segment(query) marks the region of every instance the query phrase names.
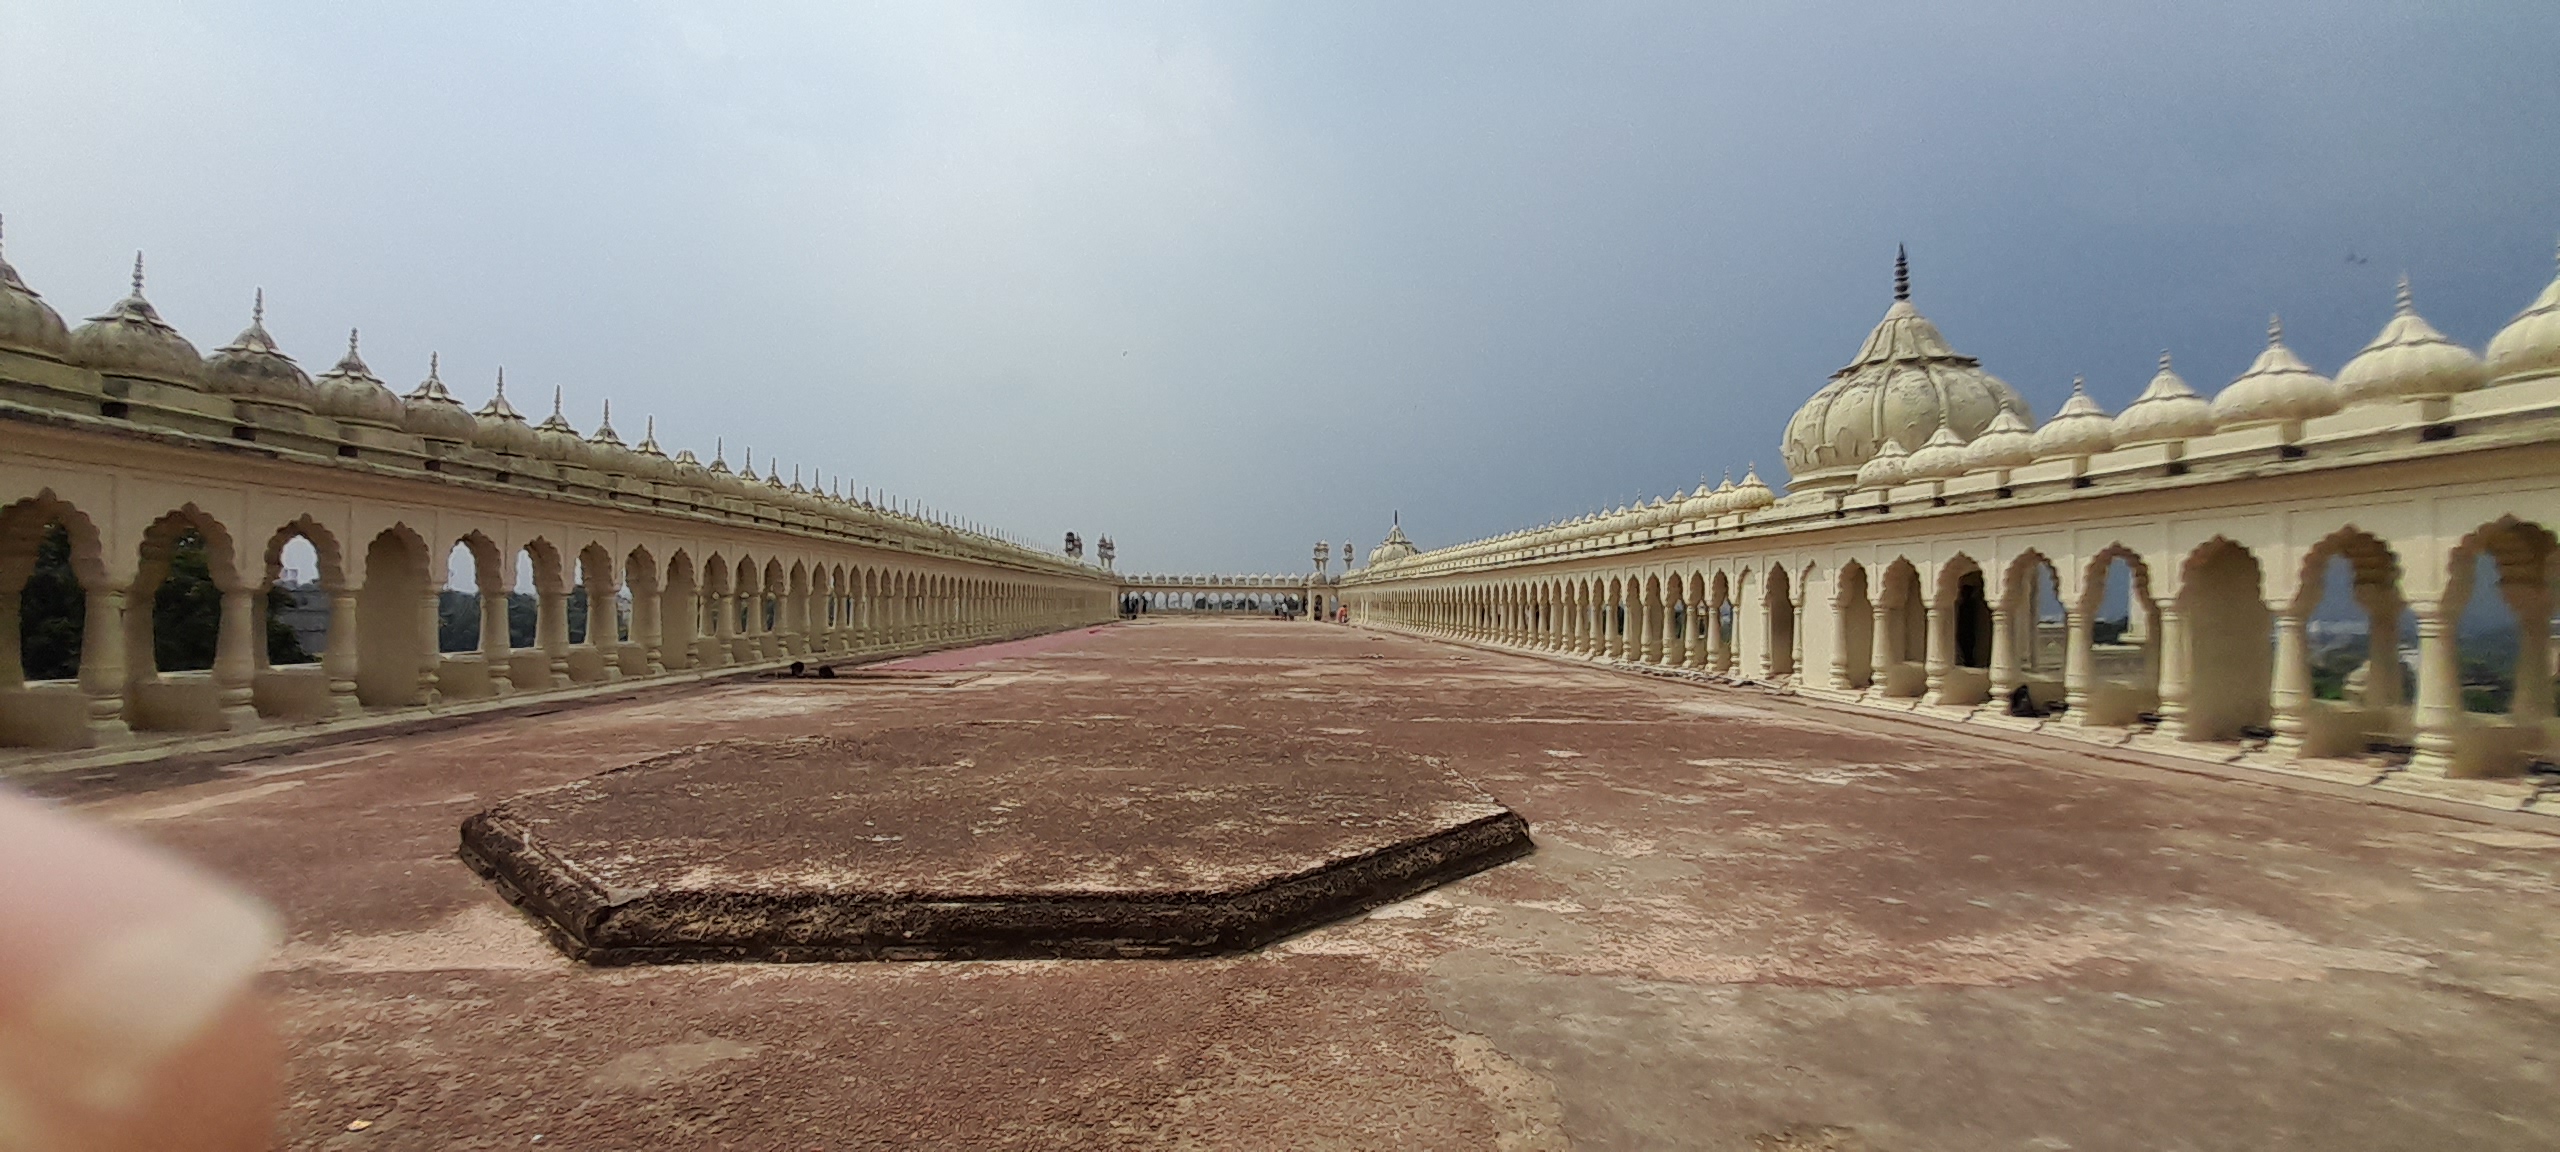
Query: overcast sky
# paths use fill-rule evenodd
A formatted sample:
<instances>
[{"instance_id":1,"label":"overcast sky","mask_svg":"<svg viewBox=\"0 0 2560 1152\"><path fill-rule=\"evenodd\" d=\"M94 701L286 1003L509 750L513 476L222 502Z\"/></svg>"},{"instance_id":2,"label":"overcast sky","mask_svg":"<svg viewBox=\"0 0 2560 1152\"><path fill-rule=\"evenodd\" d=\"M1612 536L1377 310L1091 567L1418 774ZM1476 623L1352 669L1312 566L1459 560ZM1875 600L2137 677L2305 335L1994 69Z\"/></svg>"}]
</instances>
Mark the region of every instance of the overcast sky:
<instances>
[{"instance_id":1,"label":"overcast sky","mask_svg":"<svg viewBox=\"0 0 2560 1152\"><path fill-rule=\"evenodd\" d=\"M2139 392L2161 347L2208 394L2246 367L2276 310L2298 352L2331 373L2382 325L2402 270L2437 327L2476 349L2552 275L2560 201L2560 3L2436 0L2257 3L1703 4L673 5L0 3L0 199L11 263L75 323L120 296L134 249L150 253L150 297L203 350L229 341L263 285L271 331L316 373L360 324L370 365L405 392L440 349L447 383L476 407L500 364L530 415L561 385L581 429L609 396L626 439L654 412L664 444L783 461L930 502L1052 546L1065 530L1117 537L1124 571L1302 571L1316 538L1374 546L1394 509L1426 548L1563 516L1757 464L1774 484L1785 418L1849 356L1888 302L1894 244L1910 244L1917 305L2046 416L2080 373L2111 411Z\"/></svg>"}]
</instances>

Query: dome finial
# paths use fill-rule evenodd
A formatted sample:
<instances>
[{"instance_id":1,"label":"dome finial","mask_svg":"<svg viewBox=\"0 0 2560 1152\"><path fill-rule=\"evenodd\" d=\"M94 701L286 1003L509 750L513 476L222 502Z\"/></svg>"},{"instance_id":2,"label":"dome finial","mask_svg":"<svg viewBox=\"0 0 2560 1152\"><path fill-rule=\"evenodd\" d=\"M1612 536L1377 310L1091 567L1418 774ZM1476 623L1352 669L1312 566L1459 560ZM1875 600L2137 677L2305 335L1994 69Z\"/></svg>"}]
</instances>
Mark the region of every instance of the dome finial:
<instances>
[{"instance_id":1,"label":"dome finial","mask_svg":"<svg viewBox=\"0 0 2560 1152\"><path fill-rule=\"evenodd\" d=\"M253 299L253 325L262 325L264 308L263 301L263 288L259 287L255 291Z\"/></svg>"},{"instance_id":2,"label":"dome finial","mask_svg":"<svg viewBox=\"0 0 2560 1152\"><path fill-rule=\"evenodd\" d=\"M2160 371L2166 372L2171 370L2172 363L2171 352L2167 349L2163 349L2159 355L2158 364Z\"/></svg>"},{"instance_id":3,"label":"dome finial","mask_svg":"<svg viewBox=\"0 0 2560 1152\"><path fill-rule=\"evenodd\" d=\"M724 437L715 436L715 463L725 467Z\"/></svg>"},{"instance_id":4,"label":"dome finial","mask_svg":"<svg viewBox=\"0 0 2560 1152\"><path fill-rule=\"evenodd\" d=\"M439 372L440 364L440 353L431 351L430 358L430 368L429 379L440 382Z\"/></svg>"},{"instance_id":5,"label":"dome finial","mask_svg":"<svg viewBox=\"0 0 2560 1152\"><path fill-rule=\"evenodd\" d=\"M505 383L503 366L497 368L496 383L496 397L504 399L504 389Z\"/></svg>"},{"instance_id":6,"label":"dome finial","mask_svg":"<svg viewBox=\"0 0 2560 1152\"><path fill-rule=\"evenodd\" d=\"M2404 271L2399 278L2396 291L2395 311L2397 315L2411 315L2414 311L2414 307L2409 276Z\"/></svg>"},{"instance_id":7,"label":"dome finial","mask_svg":"<svg viewBox=\"0 0 2560 1152\"><path fill-rule=\"evenodd\" d=\"M1908 301L1910 294L1909 274L1906 248L1898 243L1895 267L1895 283L1894 298L1898 301Z\"/></svg>"},{"instance_id":8,"label":"dome finial","mask_svg":"<svg viewBox=\"0 0 2560 1152\"><path fill-rule=\"evenodd\" d=\"M348 356L351 360L358 356L359 330L351 327L349 339Z\"/></svg>"},{"instance_id":9,"label":"dome finial","mask_svg":"<svg viewBox=\"0 0 2560 1152\"><path fill-rule=\"evenodd\" d=\"M563 416L562 408L563 402L563 387L555 384L555 400L553 417L558 418Z\"/></svg>"},{"instance_id":10,"label":"dome finial","mask_svg":"<svg viewBox=\"0 0 2560 1152\"><path fill-rule=\"evenodd\" d=\"M2073 390L2075 395L2085 396L2085 381L2083 376L2075 375L2073 382Z\"/></svg>"},{"instance_id":11,"label":"dome finial","mask_svg":"<svg viewBox=\"0 0 2560 1152\"><path fill-rule=\"evenodd\" d=\"M144 256L142 251L137 250L131 280L131 288L132 294L138 297L142 294L144 279Z\"/></svg>"},{"instance_id":12,"label":"dome finial","mask_svg":"<svg viewBox=\"0 0 2560 1152\"><path fill-rule=\"evenodd\" d=\"M2280 315L2271 313L2268 329L2268 341L2270 348L2282 344L2282 327Z\"/></svg>"},{"instance_id":13,"label":"dome finial","mask_svg":"<svg viewBox=\"0 0 2560 1152\"><path fill-rule=\"evenodd\" d=\"M645 418L644 431L644 437L650 441L654 441L654 413Z\"/></svg>"},{"instance_id":14,"label":"dome finial","mask_svg":"<svg viewBox=\"0 0 2560 1152\"><path fill-rule=\"evenodd\" d=\"M602 421L600 428L604 430L610 430L611 426L610 419L610 400L608 396L602 403Z\"/></svg>"}]
</instances>

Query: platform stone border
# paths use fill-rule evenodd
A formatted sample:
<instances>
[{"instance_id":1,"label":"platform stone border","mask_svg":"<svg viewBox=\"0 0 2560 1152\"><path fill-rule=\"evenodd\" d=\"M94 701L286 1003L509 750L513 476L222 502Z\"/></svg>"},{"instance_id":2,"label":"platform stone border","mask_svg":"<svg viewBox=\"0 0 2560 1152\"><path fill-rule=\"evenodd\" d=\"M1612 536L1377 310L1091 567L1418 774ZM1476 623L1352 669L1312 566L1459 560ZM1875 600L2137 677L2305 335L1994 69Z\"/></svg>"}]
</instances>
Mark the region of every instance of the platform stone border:
<instances>
[{"instance_id":1,"label":"platform stone border","mask_svg":"<svg viewBox=\"0 0 2560 1152\"><path fill-rule=\"evenodd\" d=\"M1508 810L1244 889L1076 894L958 894L689 890L613 894L552 853L501 808L467 818L461 829L460 858L541 926L552 943L571 958L600 966L721 961L804 962L860 960L1120 959L1214 956L1246 952L1525 856L1535 850L1525 819Z\"/></svg>"}]
</instances>

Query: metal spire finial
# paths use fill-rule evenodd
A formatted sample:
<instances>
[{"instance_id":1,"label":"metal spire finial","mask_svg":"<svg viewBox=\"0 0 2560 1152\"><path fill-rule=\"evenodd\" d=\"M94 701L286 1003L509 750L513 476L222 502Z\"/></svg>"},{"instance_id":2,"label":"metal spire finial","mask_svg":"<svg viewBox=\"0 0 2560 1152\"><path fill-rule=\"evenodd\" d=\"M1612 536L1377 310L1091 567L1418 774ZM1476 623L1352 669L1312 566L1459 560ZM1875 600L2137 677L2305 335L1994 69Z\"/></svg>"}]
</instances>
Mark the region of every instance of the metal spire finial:
<instances>
[{"instance_id":1,"label":"metal spire finial","mask_svg":"<svg viewBox=\"0 0 2560 1152\"><path fill-rule=\"evenodd\" d=\"M558 418L563 418L563 395L564 391L562 385L555 385L555 400L553 417Z\"/></svg>"},{"instance_id":2,"label":"metal spire finial","mask_svg":"<svg viewBox=\"0 0 2560 1152\"><path fill-rule=\"evenodd\" d=\"M2280 315L2271 313L2268 329L2269 346L2274 347L2282 342L2282 328Z\"/></svg>"},{"instance_id":3,"label":"metal spire finial","mask_svg":"<svg viewBox=\"0 0 2560 1152\"><path fill-rule=\"evenodd\" d=\"M1898 301L1908 301L1910 294L1909 274L1906 248L1898 243L1895 267L1895 291L1894 298Z\"/></svg>"},{"instance_id":4,"label":"metal spire finial","mask_svg":"<svg viewBox=\"0 0 2560 1152\"><path fill-rule=\"evenodd\" d=\"M142 294L144 279L144 257L141 251L137 249L131 280L132 294L138 297Z\"/></svg>"},{"instance_id":5,"label":"metal spire finial","mask_svg":"<svg viewBox=\"0 0 2560 1152\"><path fill-rule=\"evenodd\" d=\"M440 353L431 351L429 380L439 380L439 369Z\"/></svg>"},{"instance_id":6,"label":"metal spire finial","mask_svg":"<svg viewBox=\"0 0 2560 1152\"><path fill-rule=\"evenodd\" d=\"M654 415L652 414L645 418L644 433L644 438L654 442Z\"/></svg>"},{"instance_id":7,"label":"metal spire finial","mask_svg":"<svg viewBox=\"0 0 2560 1152\"><path fill-rule=\"evenodd\" d=\"M497 369L496 378L496 396L503 400L505 383L503 365Z\"/></svg>"},{"instance_id":8,"label":"metal spire finial","mask_svg":"<svg viewBox=\"0 0 2560 1152\"><path fill-rule=\"evenodd\" d=\"M350 328L348 355L350 359L356 358L358 354L359 333L357 328Z\"/></svg>"},{"instance_id":9,"label":"metal spire finial","mask_svg":"<svg viewBox=\"0 0 2560 1152\"><path fill-rule=\"evenodd\" d=\"M253 325L262 326L263 320L263 287L256 289L253 299Z\"/></svg>"},{"instance_id":10,"label":"metal spire finial","mask_svg":"<svg viewBox=\"0 0 2560 1152\"><path fill-rule=\"evenodd\" d=\"M2172 361L2170 350L2164 348L2160 353L2158 360L2158 367L2161 372L2171 371Z\"/></svg>"},{"instance_id":11,"label":"metal spire finial","mask_svg":"<svg viewBox=\"0 0 2560 1152\"><path fill-rule=\"evenodd\" d=\"M2408 315L2414 313L2414 308L2409 276L2404 272L2400 277L2397 284L2395 309L2397 315Z\"/></svg>"}]
</instances>

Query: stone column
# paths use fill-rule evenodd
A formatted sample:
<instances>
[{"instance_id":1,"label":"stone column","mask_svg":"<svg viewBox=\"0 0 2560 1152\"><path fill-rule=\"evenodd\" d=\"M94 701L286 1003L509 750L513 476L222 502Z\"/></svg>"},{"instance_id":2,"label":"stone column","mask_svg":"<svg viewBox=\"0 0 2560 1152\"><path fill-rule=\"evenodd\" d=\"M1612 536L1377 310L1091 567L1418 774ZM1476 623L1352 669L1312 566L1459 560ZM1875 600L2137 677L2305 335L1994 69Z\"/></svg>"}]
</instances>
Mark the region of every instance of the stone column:
<instances>
[{"instance_id":1,"label":"stone column","mask_svg":"<svg viewBox=\"0 0 2560 1152\"><path fill-rule=\"evenodd\" d=\"M2189 735L2187 718L2191 660L2187 621L2181 608L2173 603L2159 606L2161 665L2158 685L2160 722L2157 733L2172 740L2187 740Z\"/></svg>"},{"instance_id":2,"label":"stone column","mask_svg":"<svg viewBox=\"0 0 2560 1152\"><path fill-rule=\"evenodd\" d=\"M510 657L512 652L508 615L509 595L505 589L491 595L484 584L478 595L479 629L479 648L493 695L499 697L510 695L514 690Z\"/></svg>"},{"instance_id":3,"label":"stone column","mask_svg":"<svg viewBox=\"0 0 2560 1152\"><path fill-rule=\"evenodd\" d=\"M416 668L417 676L412 698L413 705L431 706L442 702L439 687L442 655L440 648L440 587L430 582L421 594L418 606L421 632Z\"/></svg>"},{"instance_id":4,"label":"stone column","mask_svg":"<svg viewBox=\"0 0 2560 1152\"><path fill-rule=\"evenodd\" d=\"M557 688L569 683L567 596L566 591L537 587L538 604L536 645L548 658L547 681L539 687L546 689ZM590 603L591 622L595 606Z\"/></svg>"},{"instance_id":5,"label":"stone column","mask_svg":"<svg viewBox=\"0 0 2560 1152\"><path fill-rule=\"evenodd\" d=\"M2308 646L2301 608L2289 602L2275 608L2273 623L2275 652L2270 696L2272 736L2268 751L2287 759L2299 757L2306 745L2313 694Z\"/></svg>"},{"instance_id":6,"label":"stone column","mask_svg":"<svg viewBox=\"0 0 2560 1152\"><path fill-rule=\"evenodd\" d=\"M125 614L126 586L84 586L86 607L78 679L83 694L88 697L87 717L93 747L130 742L133 732L122 716L128 679L125 661Z\"/></svg>"},{"instance_id":7,"label":"stone column","mask_svg":"<svg viewBox=\"0 0 2560 1152\"><path fill-rule=\"evenodd\" d=\"M322 665L334 711L339 716L361 715L362 706L357 694L357 672L359 663L358 588L329 589L330 615Z\"/></svg>"},{"instance_id":8,"label":"stone column","mask_svg":"<svg viewBox=\"0 0 2560 1152\"><path fill-rule=\"evenodd\" d=\"M2410 607L2416 612L2419 648L2415 720L2415 752L2407 768L2412 774L2442 778L2451 773L2464 716L2455 628L2461 611L2459 603L2412 602Z\"/></svg>"},{"instance_id":9,"label":"stone column","mask_svg":"<svg viewBox=\"0 0 2560 1152\"><path fill-rule=\"evenodd\" d=\"M1898 622L1890 604L1878 599L1871 606L1872 622L1870 644L1870 694L1881 698L1891 695L1890 671L1899 661L1898 639L1894 625Z\"/></svg>"},{"instance_id":10,"label":"stone column","mask_svg":"<svg viewBox=\"0 0 2560 1152\"><path fill-rule=\"evenodd\" d=\"M1629 612L1631 629L1634 633L1631 656L1635 662L1646 664L1657 663L1660 653L1660 640L1658 629L1657 607L1649 595L1638 593L1633 599Z\"/></svg>"},{"instance_id":11,"label":"stone column","mask_svg":"<svg viewBox=\"0 0 2560 1152\"><path fill-rule=\"evenodd\" d=\"M1954 628L1956 614L1952 603L1943 610L1932 604L1923 609L1927 612L1924 702L1933 705L1943 703L1947 675L1954 662L1955 635Z\"/></svg>"},{"instance_id":12,"label":"stone column","mask_svg":"<svg viewBox=\"0 0 2560 1152\"><path fill-rule=\"evenodd\" d=\"M2368 729L2374 728L2388 721L2387 709L2397 709L2408 702L2399 651L2399 618L2401 606L2392 588L2382 583L2369 584L2359 583L2355 592L2368 613L2368 653L2361 704L2368 714Z\"/></svg>"},{"instance_id":13,"label":"stone column","mask_svg":"<svg viewBox=\"0 0 2560 1152\"><path fill-rule=\"evenodd\" d=\"M236 732L254 731L259 725L254 705L255 642L264 638L257 633L253 608L256 595L251 589L222 589L213 677L217 698L227 729Z\"/></svg>"},{"instance_id":14,"label":"stone column","mask_svg":"<svg viewBox=\"0 0 2560 1152\"><path fill-rule=\"evenodd\" d=\"M669 594L661 589L643 593L635 592L633 600L633 617L632 626L634 639L643 649L645 674L653 677L663 675L667 670L663 657L663 626L664 600Z\"/></svg>"},{"instance_id":15,"label":"stone column","mask_svg":"<svg viewBox=\"0 0 2560 1152\"><path fill-rule=\"evenodd\" d=\"M2065 610L2066 642L2064 673L2066 711L2073 725L2087 727L2093 724L2090 711L2094 685L2094 644L2092 615L2088 608L2073 606Z\"/></svg>"},{"instance_id":16,"label":"stone column","mask_svg":"<svg viewBox=\"0 0 2560 1152\"><path fill-rule=\"evenodd\" d=\"M712 648L716 654L713 667L726 667L736 664L735 638L739 612L737 596L729 591L704 593L704 605L710 615Z\"/></svg>"},{"instance_id":17,"label":"stone column","mask_svg":"<svg viewBox=\"0 0 2560 1152\"><path fill-rule=\"evenodd\" d=\"M2023 679L2012 620L2014 614L2005 605L1993 604L1990 609L1992 620L1990 685L1990 704L2002 714L2006 714L2010 699Z\"/></svg>"},{"instance_id":18,"label":"stone column","mask_svg":"<svg viewBox=\"0 0 2560 1152\"><path fill-rule=\"evenodd\" d=\"M2554 716L2550 634L2551 595L2547 587L2530 581L2501 584L2517 622L2518 651L2514 670L2515 685L2510 708L2511 721L2534 736L2523 746L2530 751L2543 747L2542 734Z\"/></svg>"},{"instance_id":19,"label":"stone column","mask_svg":"<svg viewBox=\"0 0 2560 1152\"><path fill-rule=\"evenodd\" d=\"M1689 632L1695 625L1695 614L1684 604L1667 604L1665 608L1665 664L1677 668L1686 667L1689 662Z\"/></svg>"}]
</instances>

